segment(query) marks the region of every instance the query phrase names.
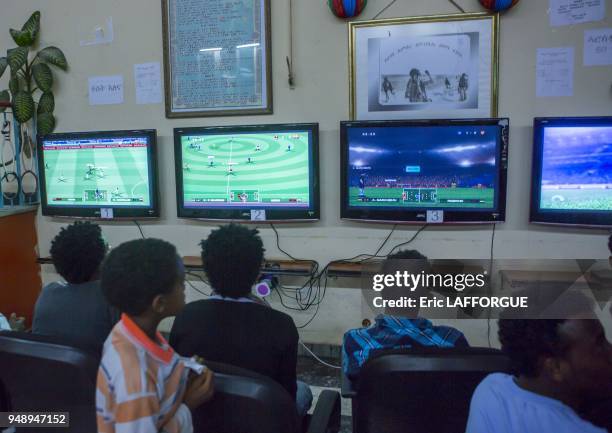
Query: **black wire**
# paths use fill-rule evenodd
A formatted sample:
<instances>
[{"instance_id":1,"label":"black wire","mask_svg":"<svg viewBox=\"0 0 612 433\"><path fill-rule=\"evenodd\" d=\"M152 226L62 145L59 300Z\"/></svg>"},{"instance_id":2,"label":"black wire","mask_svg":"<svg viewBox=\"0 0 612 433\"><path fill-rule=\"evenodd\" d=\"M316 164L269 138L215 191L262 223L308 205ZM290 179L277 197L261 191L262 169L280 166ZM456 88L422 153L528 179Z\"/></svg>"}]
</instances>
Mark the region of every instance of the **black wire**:
<instances>
[{"instance_id":1,"label":"black wire","mask_svg":"<svg viewBox=\"0 0 612 433\"><path fill-rule=\"evenodd\" d=\"M189 280L184 281L195 291L207 297L211 296L211 295L204 292L195 287Z\"/></svg>"},{"instance_id":2,"label":"black wire","mask_svg":"<svg viewBox=\"0 0 612 433\"><path fill-rule=\"evenodd\" d=\"M192 272L186 271L185 274L188 275L198 278L203 283L207 285L210 285L208 281L206 280L200 275ZM204 292L196 288L189 280L185 280L190 286L192 289L201 294L208 297L211 296L211 295Z\"/></svg>"},{"instance_id":3,"label":"black wire","mask_svg":"<svg viewBox=\"0 0 612 433\"><path fill-rule=\"evenodd\" d=\"M494 244L496 229L496 224L493 224L492 230L490 250L489 276L490 295L492 295L493 285L493 270L494 248ZM487 335L488 343L489 347L493 347L491 345L491 307L489 306L487 310Z\"/></svg>"},{"instance_id":4,"label":"black wire","mask_svg":"<svg viewBox=\"0 0 612 433\"><path fill-rule=\"evenodd\" d=\"M309 325L315 318L319 310L319 304L321 303L318 303L317 302L315 311L311 318L305 323L303 325L297 326L295 327L298 329L302 329Z\"/></svg>"},{"instance_id":5,"label":"black wire","mask_svg":"<svg viewBox=\"0 0 612 433\"><path fill-rule=\"evenodd\" d=\"M382 249L390 238L394 232L397 226L397 224L394 224L390 232L386 238L375 253L374 252L374 256L377 256L378 254Z\"/></svg>"},{"instance_id":6,"label":"black wire","mask_svg":"<svg viewBox=\"0 0 612 433\"><path fill-rule=\"evenodd\" d=\"M207 280L199 274L194 272L188 271L186 271L185 274L188 275L198 278L201 282L207 285L210 285L209 281Z\"/></svg>"},{"instance_id":7,"label":"black wire","mask_svg":"<svg viewBox=\"0 0 612 433\"><path fill-rule=\"evenodd\" d=\"M291 289L286 288L279 284L277 288L277 293L280 302L283 307L289 310L296 311L305 311L315 306L315 313L303 324L296 327L301 329L309 325L316 317L319 311L320 304L322 303L326 295L329 278L329 267L335 263L344 262L352 262L361 258L357 263L361 263L374 258L385 258L389 255L379 255L379 254L393 234L397 225L394 225L392 229L378 249L374 254L369 254L363 253L349 258L330 261L319 273L319 262L313 261L315 264L310 274L310 278L299 288ZM398 244L393 247L389 253L390 254L396 249L414 241L418 236L429 225L425 224L407 241ZM278 232L274 226L270 224L275 233L277 242L277 248L293 260L298 260L280 248ZM295 299L296 306L287 305L285 299ZM291 297L284 290L295 290L295 296Z\"/></svg>"},{"instance_id":8,"label":"black wire","mask_svg":"<svg viewBox=\"0 0 612 433\"><path fill-rule=\"evenodd\" d=\"M138 228L143 239L147 239L146 238L140 225L137 220L135 220L133 221Z\"/></svg>"},{"instance_id":9,"label":"black wire","mask_svg":"<svg viewBox=\"0 0 612 433\"><path fill-rule=\"evenodd\" d=\"M301 261L301 260L294 257L280 247L280 241L278 232L273 223L270 223L270 226L274 232L276 237L276 243L278 250L293 260L297 261Z\"/></svg>"},{"instance_id":10,"label":"black wire","mask_svg":"<svg viewBox=\"0 0 612 433\"><path fill-rule=\"evenodd\" d=\"M408 241L398 244L391 249L387 256L392 254L394 250L402 246L409 244L415 240L421 232L425 230L428 226L428 224L424 224L422 227L417 230L417 231Z\"/></svg>"}]
</instances>

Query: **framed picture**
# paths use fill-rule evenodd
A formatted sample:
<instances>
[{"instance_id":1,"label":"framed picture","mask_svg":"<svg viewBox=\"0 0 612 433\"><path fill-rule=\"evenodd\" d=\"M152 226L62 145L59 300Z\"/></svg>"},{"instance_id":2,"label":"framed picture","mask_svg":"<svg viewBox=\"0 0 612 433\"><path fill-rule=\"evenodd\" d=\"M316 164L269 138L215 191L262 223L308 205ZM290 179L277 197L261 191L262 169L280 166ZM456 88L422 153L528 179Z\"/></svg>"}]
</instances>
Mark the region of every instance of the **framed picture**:
<instances>
[{"instance_id":1,"label":"framed picture","mask_svg":"<svg viewBox=\"0 0 612 433\"><path fill-rule=\"evenodd\" d=\"M498 86L499 15L481 13L401 18L349 23L350 118L354 120L376 120L426 118L469 118L497 116Z\"/></svg>"},{"instance_id":2,"label":"framed picture","mask_svg":"<svg viewBox=\"0 0 612 433\"><path fill-rule=\"evenodd\" d=\"M166 118L239 115L272 114L271 44L270 25L270 0L234 0L230 2L222 2L206 0L162 0Z\"/></svg>"}]
</instances>

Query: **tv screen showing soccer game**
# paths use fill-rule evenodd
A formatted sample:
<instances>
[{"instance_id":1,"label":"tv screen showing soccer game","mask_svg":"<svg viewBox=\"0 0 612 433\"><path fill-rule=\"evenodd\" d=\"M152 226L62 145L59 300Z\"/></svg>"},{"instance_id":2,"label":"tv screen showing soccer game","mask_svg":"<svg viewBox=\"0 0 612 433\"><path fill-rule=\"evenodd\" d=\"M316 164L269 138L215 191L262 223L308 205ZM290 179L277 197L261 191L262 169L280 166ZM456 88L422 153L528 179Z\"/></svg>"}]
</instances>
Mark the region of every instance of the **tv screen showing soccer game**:
<instances>
[{"instance_id":1,"label":"tv screen showing soccer game","mask_svg":"<svg viewBox=\"0 0 612 433\"><path fill-rule=\"evenodd\" d=\"M534 143L532 188L531 221L537 223L563 224L593 226L612 226L612 117L582 118L535 118L534 123Z\"/></svg>"},{"instance_id":2,"label":"tv screen showing soccer game","mask_svg":"<svg viewBox=\"0 0 612 433\"><path fill-rule=\"evenodd\" d=\"M269 221L280 220L315 220L319 218L318 153L318 124L286 124L222 127L180 128L174 129L178 217L210 219Z\"/></svg>"},{"instance_id":3,"label":"tv screen showing soccer game","mask_svg":"<svg viewBox=\"0 0 612 433\"><path fill-rule=\"evenodd\" d=\"M342 218L377 221L458 223L503 221L505 216L505 203L508 123L508 119L478 119L470 120L361 121L341 123L342 167Z\"/></svg>"},{"instance_id":4,"label":"tv screen showing soccer game","mask_svg":"<svg viewBox=\"0 0 612 433\"><path fill-rule=\"evenodd\" d=\"M156 165L156 130L135 130L133 131L109 131L50 134L39 137L38 141L42 207L43 215L102 218L108 219L119 218L159 217L159 208L157 196Z\"/></svg>"}]
</instances>

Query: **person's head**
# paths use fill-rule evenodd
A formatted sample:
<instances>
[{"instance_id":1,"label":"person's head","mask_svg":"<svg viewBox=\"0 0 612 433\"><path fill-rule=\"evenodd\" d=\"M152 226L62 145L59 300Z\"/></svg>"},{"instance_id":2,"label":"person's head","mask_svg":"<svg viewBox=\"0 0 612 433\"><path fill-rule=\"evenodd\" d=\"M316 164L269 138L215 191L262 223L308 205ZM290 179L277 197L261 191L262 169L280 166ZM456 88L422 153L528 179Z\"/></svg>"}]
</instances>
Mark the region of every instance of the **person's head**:
<instances>
[{"instance_id":1,"label":"person's head","mask_svg":"<svg viewBox=\"0 0 612 433\"><path fill-rule=\"evenodd\" d=\"M553 391L566 395L577 401L583 401L610 395L610 383L612 383L612 346L607 340L601 323L596 318L585 319L584 308L589 300L585 297L583 302L576 298L573 302L578 302L574 307L575 313L563 319L499 319L499 337L503 352L510 358L515 375L538 380Z\"/></svg>"},{"instance_id":2,"label":"person's head","mask_svg":"<svg viewBox=\"0 0 612 433\"><path fill-rule=\"evenodd\" d=\"M414 68L410 70L409 75L414 79L420 76L420 71L418 69Z\"/></svg>"},{"instance_id":3,"label":"person's head","mask_svg":"<svg viewBox=\"0 0 612 433\"><path fill-rule=\"evenodd\" d=\"M201 241L201 254L204 270L210 284L216 293L222 296L236 298L247 296L251 291L252 286L257 280L264 257L263 243L256 229L250 229L244 226L233 224L229 224L212 231L206 240Z\"/></svg>"},{"instance_id":4,"label":"person's head","mask_svg":"<svg viewBox=\"0 0 612 433\"><path fill-rule=\"evenodd\" d=\"M388 255L382 265L382 273L392 275L397 273L406 271L411 274L427 274L431 271L428 258L416 250L400 250L395 253ZM403 296L407 296L418 299L422 296L426 296L426 290L422 287L416 287L414 291L410 291L403 287L386 287L383 292L384 299L398 299ZM407 308L385 307L385 314L413 318L418 317L419 307L411 308Z\"/></svg>"},{"instance_id":5,"label":"person's head","mask_svg":"<svg viewBox=\"0 0 612 433\"><path fill-rule=\"evenodd\" d=\"M108 302L122 312L130 316L140 316L147 315L160 319L178 314L185 304L184 284L185 274L182 261L173 245L163 240L148 238L134 240L126 242L113 249L103 263L101 275L101 285Z\"/></svg>"},{"instance_id":6,"label":"person's head","mask_svg":"<svg viewBox=\"0 0 612 433\"><path fill-rule=\"evenodd\" d=\"M50 254L57 272L69 283L78 284L94 280L98 278L100 265L104 258L107 248L100 227L94 223L78 221L61 229L59 233L51 242Z\"/></svg>"}]
</instances>

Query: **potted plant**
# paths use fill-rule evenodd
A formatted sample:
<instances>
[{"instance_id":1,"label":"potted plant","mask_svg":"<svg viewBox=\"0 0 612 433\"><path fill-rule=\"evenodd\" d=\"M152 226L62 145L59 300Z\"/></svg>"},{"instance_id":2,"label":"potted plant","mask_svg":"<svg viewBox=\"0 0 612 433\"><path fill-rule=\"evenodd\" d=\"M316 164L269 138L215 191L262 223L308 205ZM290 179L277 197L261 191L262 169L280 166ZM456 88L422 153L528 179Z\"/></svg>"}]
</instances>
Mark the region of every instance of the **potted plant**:
<instances>
[{"instance_id":1,"label":"potted plant","mask_svg":"<svg viewBox=\"0 0 612 433\"><path fill-rule=\"evenodd\" d=\"M8 68L10 73L9 88L0 92L0 102L10 102L15 120L21 124L21 149L29 159L35 150L31 138L34 134L32 128L35 121L36 131L40 134L46 134L52 132L55 127L55 118L53 114L55 102L52 90L53 84L53 74L51 66L67 71L68 66L65 56L59 48L50 46L34 52L33 48L37 43L40 26L40 11L35 11L20 30L10 29L10 33L17 46L7 50L7 57L0 57L0 78ZM0 106L0 112L5 110Z\"/></svg>"}]
</instances>

